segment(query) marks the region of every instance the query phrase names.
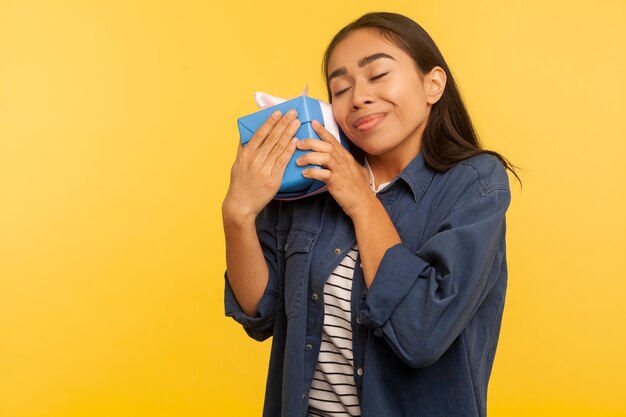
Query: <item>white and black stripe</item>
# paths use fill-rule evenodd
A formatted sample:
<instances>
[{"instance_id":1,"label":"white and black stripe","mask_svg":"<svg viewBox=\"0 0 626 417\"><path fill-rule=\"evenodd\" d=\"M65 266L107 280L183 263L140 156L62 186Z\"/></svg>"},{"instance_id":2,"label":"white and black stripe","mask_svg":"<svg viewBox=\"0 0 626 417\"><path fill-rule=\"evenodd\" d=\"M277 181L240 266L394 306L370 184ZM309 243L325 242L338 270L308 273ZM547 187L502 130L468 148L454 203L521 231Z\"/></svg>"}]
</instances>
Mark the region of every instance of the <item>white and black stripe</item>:
<instances>
[{"instance_id":1,"label":"white and black stripe","mask_svg":"<svg viewBox=\"0 0 626 417\"><path fill-rule=\"evenodd\" d=\"M352 347L351 310L351 294L352 280L358 249L356 245L346 255L339 266L331 273L324 288L324 298L325 308L321 347L309 396L309 403L308 414L317 417L347 417L360 415L360 407L355 384Z\"/></svg>"},{"instance_id":2,"label":"white and black stripe","mask_svg":"<svg viewBox=\"0 0 626 417\"><path fill-rule=\"evenodd\" d=\"M361 412L355 384L352 348L351 309L351 294L352 282L359 247L355 244L340 263L330 275L324 287L324 321L320 351L309 395L308 415L315 417L345 417L360 416ZM370 185L375 194L380 191L390 183L380 184L376 189L373 173L366 159L365 164L370 174Z\"/></svg>"}]
</instances>

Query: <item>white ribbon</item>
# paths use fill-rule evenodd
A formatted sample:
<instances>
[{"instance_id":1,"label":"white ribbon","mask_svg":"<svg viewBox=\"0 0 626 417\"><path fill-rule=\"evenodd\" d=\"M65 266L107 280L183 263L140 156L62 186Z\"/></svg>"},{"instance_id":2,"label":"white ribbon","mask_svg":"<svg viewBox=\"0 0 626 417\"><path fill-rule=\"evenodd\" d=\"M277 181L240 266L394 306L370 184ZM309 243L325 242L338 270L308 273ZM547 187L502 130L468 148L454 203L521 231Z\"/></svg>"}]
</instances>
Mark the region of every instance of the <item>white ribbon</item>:
<instances>
[{"instance_id":1,"label":"white ribbon","mask_svg":"<svg viewBox=\"0 0 626 417\"><path fill-rule=\"evenodd\" d=\"M260 109L264 109L287 101L287 99L285 99L273 96L266 93L260 92L255 92L255 103ZM300 95L308 95L308 84L303 91Z\"/></svg>"},{"instance_id":2,"label":"white ribbon","mask_svg":"<svg viewBox=\"0 0 626 417\"><path fill-rule=\"evenodd\" d=\"M340 142L340 136L338 127L332 112L332 105L318 99L324 120L323 121L324 127ZM255 104L261 109L263 109L288 101L287 99L276 97L266 93L260 92L255 92ZM304 96L308 94L308 84L300 95L300 96Z\"/></svg>"}]
</instances>

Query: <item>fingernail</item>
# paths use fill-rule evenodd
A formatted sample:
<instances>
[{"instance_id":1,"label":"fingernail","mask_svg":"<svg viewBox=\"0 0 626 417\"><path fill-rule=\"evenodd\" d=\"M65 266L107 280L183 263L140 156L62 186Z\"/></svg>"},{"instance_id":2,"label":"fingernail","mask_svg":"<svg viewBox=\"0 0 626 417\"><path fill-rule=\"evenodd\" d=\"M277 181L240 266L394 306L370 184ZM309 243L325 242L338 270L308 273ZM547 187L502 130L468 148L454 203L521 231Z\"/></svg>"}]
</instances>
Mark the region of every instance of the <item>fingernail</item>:
<instances>
[{"instance_id":1,"label":"fingernail","mask_svg":"<svg viewBox=\"0 0 626 417\"><path fill-rule=\"evenodd\" d=\"M320 125L320 123L316 120L312 120L312 122L311 123L314 128L318 128Z\"/></svg>"},{"instance_id":2,"label":"fingernail","mask_svg":"<svg viewBox=\"0 0 626 417\"><path fill-rule=\"evenodd\" d=\"M276 119L280 118L281 114L282 114L280 110L276 110L276 111L272 113L272 117L275 119Z\"/></svg>"},{"instance_id":3,"label":"fingernail","mask_svg":"<svg viewBox=\"0 0 626 417\"><path fill-rule=\"evenodd\" d=\"M296 115L297 114L295 110L292 109L288 111L287 116L291 118L294 118Z\"/></svg>"}]
</instances>

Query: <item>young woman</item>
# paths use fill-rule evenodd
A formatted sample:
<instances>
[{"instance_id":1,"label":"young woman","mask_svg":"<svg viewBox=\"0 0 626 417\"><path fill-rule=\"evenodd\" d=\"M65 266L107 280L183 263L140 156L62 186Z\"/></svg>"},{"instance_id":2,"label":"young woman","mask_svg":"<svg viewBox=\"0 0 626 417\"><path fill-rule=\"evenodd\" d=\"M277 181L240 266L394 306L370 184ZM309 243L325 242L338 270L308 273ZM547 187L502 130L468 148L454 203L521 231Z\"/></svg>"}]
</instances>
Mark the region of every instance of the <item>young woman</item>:
<instances>
[{"instance_id":1,"label":"young woman","mask_svg":"<svg viewBox=\"0 0 626 417\"><path fill-rule=\"evenodd\" d=\"M503 156L481 148L452 75L435 43L416 22L395 13L368 13L339 31L327 49L323 66L334 117L351 142L349 152L317 122L313 125L321 140L292 138L299 126L294 113L272 115L244 149L240 146L231 174L231 183L222 207L226 242L225 313L238 321L252 338L261 341L273 336L263 416L461 417L486 415L487 388L499 334L506 291L505 214L511 199L506 169L514 170ZM296 148L312 151L298 159L299 165L319 165L302 174L327 183L328 192L294 201L272 200L280 186L283 173Z\"/></svg>"}]
</instances>

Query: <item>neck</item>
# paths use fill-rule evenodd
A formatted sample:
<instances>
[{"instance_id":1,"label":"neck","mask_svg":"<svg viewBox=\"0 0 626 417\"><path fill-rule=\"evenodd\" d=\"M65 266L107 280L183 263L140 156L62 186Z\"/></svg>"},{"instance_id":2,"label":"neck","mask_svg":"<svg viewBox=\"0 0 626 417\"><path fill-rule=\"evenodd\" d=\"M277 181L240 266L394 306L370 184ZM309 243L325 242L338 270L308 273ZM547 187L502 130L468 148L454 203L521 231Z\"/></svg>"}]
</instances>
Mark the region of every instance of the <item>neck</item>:
<instances>
[{"instance_id":1,"label":"neck","mask_svg":"<svg viewBox=\"0 0 626 417\"><path fill-rule=\"evenodd\" d=\"M379 185L390 181L397 177L412 160L416 157L420 150L420 141L407 141L392 150L380 155L366 155L367 161L374 177L375 183L374 185L377 189Z\"/></svg>"}]
</instances>

